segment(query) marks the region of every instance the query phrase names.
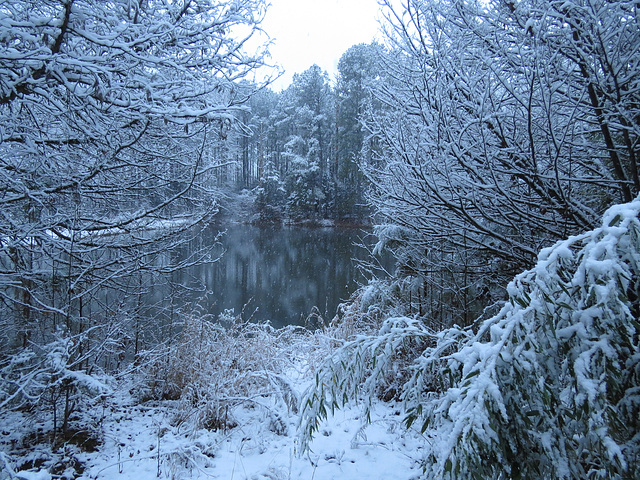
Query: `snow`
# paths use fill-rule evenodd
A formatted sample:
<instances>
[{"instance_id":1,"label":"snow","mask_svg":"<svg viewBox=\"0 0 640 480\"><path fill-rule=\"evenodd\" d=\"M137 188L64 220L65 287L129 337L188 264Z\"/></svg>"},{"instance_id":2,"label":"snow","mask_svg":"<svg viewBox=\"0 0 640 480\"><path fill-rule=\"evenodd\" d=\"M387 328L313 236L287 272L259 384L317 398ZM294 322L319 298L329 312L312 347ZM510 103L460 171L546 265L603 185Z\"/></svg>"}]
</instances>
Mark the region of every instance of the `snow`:
<instances>
[{"instance_id":1,"label":"snow","mask_svg":"<svg viewBox=\"0 0 640 480\"><path fill-rule=\"evenodd\" d=\"M284 431L278 431L269 424L263 412L248 405L234 411L240 425L223 433L204 430L184 431L178 426L172 426L171 410L161 406L149 408L131 405L126 406L126 400L115 412L106 426L105 445L94 455L87 455L86 460L88 467L81 478L110 479L133 478L140 480L166 478L283 479L314 479L318 480L339 478L394 479L406 479L418 474L419 441L405 432L392 405L378 405L371 424L363 429L358 409L346 409L329 418L321 428L318 437L311 443L311 451L299 458L297 448L295 415L284 419Z\"/></svg>"},{"instance_id":2,"label":"snow","mask_svg":"<svg viewBox=\"0 0 640 480\"><path fill-rule=\"evenodd\" d=\"M48 472L44 471L33 472L25 471L17 474L17 478L24 480L51 480L51 476Z\"/></svg>"},{"instance_id":3,"label":"snow","mask_svg":"<svg viewBox=\"0 0 640 480\"><path fill-rule=\"evenodd\" d=\"M633 319L625 293L640 271L638 247L640 199L620 209L601 228L569 239L542 253L535 268L516 277L508 289L511 297L498 314L479 325L478 331L453 328L433 334L420 319L402 316L386 318L373 336L363 333L331 338L327 333L299 334L298 329L276 330L239 321L227 330L196 318L186 320L180 342L166 354L173 361L160 364L187 378L179 389L194 392L177 400L141 400L146 377L144 369L115 381L68 370L69 343L60 340L51 344L47 359L52 369L99 393L109 393L92 399L84 414L82 427L99 433L97 450L69 442L59 447L42 432L50 432L52 420L33 422L34 415L25 411L0 412L0 478L42 479L59 478L95 479L214 478L249 480L361 478L395 480L435 475L446 478L451 468L477 469L486 461L474 454L487 451L493 463L490 468L507 478L512 470L504 449L506 435L521 435L517 447L537 452L529 473L540 468L558 478L569 478L586 464L614 468L638 457L634 445L617 439L606 416L614 412L622 422L636 420L609 400L624 394L637 413L637 400L632 396L634 367L629 358L638 358L637 333L627 325ZM404 404L378 401L380 379L394 376ZM439 392L429 391L433 368L451 373L450 385ZM423 432L405 426L407 409L415 406L421 424ZM420 351L407 367L401 349L413 344ZM287 387L268 390L254 387L259 379ZM581 418L557 419L571 408L583 412ZM371 284L362 294L363 309L367 298L379 296ZM347 405L327 416L337 401ZM227 410L219 408L220 399L228 400ZM411 378L402 378L402 369L413 373ZM64 473L53 473L52 466L59 466ZM27 361L27 354L12 361ZM215 414L208 422L210 405Z\"/></svg>"},{"instance_id":4,"label":"snow","mask_svg":"<svg viewBox=\"0 0 640 480\"><path fill-rule=\"evenodd\" d=\"M284 408L277 398L263 397L235 408L232 415L239 425L227 430L192 429L187 421L180 421L180 409L176 401L140 402L135 401L135 387L128 381L120 384L109 401L102 420L103 442L96 452L75 452L85 468L81 476L68 476L80 480L99 479L103 480L128 478L138 480L169 478L254 480L301 479L327 480L334 479L406 480L418 476L421 472L419 461L424 439L414 431L406 429L402 424L401 406L392 403L373 402L370 424L363 423L362 410L356 406L338 411L321 425L316 438L311 442L309 451L299 456L297 432L298 417ZM292 371L288 381L294 385L299 397L313 379L309 372L302 376ZM52 476L43 468L23 471L16 477L30 480L49 480ZM274 425L274 414L283 421ZM0 424L10 420L0 417ZM0 453L3 446L0 437Z\"/></svg>"},{"instance_id":5,"label":"snow","mask_svg":"<svg viewBox=\"0 0 640 480\"><path fill-rule=\"evenodd\" d=\"M375 226L374 231L374 235L378 237L378 242L375 246L372 253L374 255L381 255L382 253L389 243L396 241L401 241L410 233L404 228L394 224L384 224Z\"/></svg>"}]
</instances>

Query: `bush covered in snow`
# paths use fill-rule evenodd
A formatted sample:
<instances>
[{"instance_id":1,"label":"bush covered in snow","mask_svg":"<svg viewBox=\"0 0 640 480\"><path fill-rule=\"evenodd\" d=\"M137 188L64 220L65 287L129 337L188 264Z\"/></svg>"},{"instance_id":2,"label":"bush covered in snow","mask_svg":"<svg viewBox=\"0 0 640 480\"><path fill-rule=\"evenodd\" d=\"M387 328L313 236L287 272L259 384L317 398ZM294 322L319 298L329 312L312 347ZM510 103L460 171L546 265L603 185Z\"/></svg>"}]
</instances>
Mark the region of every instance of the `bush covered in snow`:
<instances>
[{"instance_id":1,"label":"bush covered in snow","mask_svg":"<svg viewBox=\"0 0 640 480\"><path fill-rule=\"evenodd\" d=\"M361 336L343 345L317 372L315 384L302 399L300 435L302 446L306 446L330 411L351 402L362 401L367 411L372 398L393 389L404 403L406 426L418 426L429 441L423 464L426 478L538 478L555 479L610 478L637 478L640 474L640 325L638 321L640 282L640 198L633 202L611 208L604 216L602 228L564 240L540 253L536 267L517 276L508 287L509 298L498 314L472 327L430 331L422 321L406 317L388 318L376 335Z\"/></svg>"},{"instance_id":2,"label":"bush covered in snow","mask_svg":"<svg viewBox=\"0 0 640 480\"><path fill-rule=\"evenodd\" d=\"M187 318L182 331L174 344L148 353L143 371L144 387L140 392L141 399L148 398L179 400L179 412L174 420L177 424L186 422L196 429L225 430L238 424L232 417L233 406L245 403L260 406L260 396L276 395L286 409L296 411L298 400L284 374L295 361L297 352L289 348L293 340L302 333L300 328L291 327L277 330L266 324L256 324L233 315L233 311L226 311L215 322L205 316Z\"/></svg>"},{"instance_id":3,"label":"bush covered in snow","mask_svg":"<svg viewBox=\"0 0 640 480\"><path fill-rule=\"evenodd\" d=\"M63 329L58 329L52 336L52 340L44 345L31 344L15 355L0 355L0 411L18 411L29 412L40 411L43 417L49 417L51 424L50 438L52 445L65 440L68 434L80 426L85 428L80 419L85 411L94 406L103 396L111 393L111 388L108 384L109 377L96 367L89 374L81 368L101 347L87 348L89 332L79 335L71 336Z\"/></svg>"}]
</instances>

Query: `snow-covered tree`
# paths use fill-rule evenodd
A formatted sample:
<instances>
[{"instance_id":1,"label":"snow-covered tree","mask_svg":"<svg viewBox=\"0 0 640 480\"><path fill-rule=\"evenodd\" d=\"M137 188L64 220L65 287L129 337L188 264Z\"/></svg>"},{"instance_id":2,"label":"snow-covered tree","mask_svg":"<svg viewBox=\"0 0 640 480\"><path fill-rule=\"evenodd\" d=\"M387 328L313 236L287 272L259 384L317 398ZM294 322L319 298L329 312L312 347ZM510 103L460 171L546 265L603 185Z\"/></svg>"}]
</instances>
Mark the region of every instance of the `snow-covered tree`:
<instances>
[{"instance_id":1,"label":"snow-covered tree","mask_svg":"<svg viewBox=\"0 0 640 480\"><path fill-rule=\"evenodd\" d=\"M418 240L407 246L407 270L427 280L431 272L450 271L453 279L469 275L473 298L489 290L522 267L530 266L540 248L566 236L594 227L603 210L615 202L630 201L640 190L637 171L640 131L638 48L640 41L636 2L528 0L523 1L409 0L400 9L387 2L387 33L393 52L387 60L390 81L378 89L378 97L392 109L385 117L373 118L368 126L383 146L382 165L370 167L368 173L375 187L373 199L386 223L406 228ZM467 269L460 269L461 258L471 253Z\"/></svg>"},{"instance_id":2,"label":"snow-covered tree","mask_svg":"<svg viewBox=\"0 0 640 480\"><path fill-rule=\"evenodd\" d=\"M261 53L247 53L246 42L257 34L266 6L262 0L109 1L87 0L13 0L0 2L0 295L6 339L2 354L53 344L52 332L63 326L65 336L73 338L75 357L68 361L77 369L92 369L96 358L107 351L117 359L133 341L133 331L117 331L122 343L106 341L104 335L119 330L112 325L121 313L123 295L140 294L150 279L176 268L176 249L195 225L201 225L217 209L210 183L218 162L211 147L223 137L251 91L236 84L261 63ZM206 259L206 251L181 260L184 266ZM138 325L140 311L131 311L128 318Z\"/></svg>"},{"instance_id":3,"label":"snow-covered tree","mask_svg":"<svg viewBox=\"0 0 640 480\"><path fill-rule=\"evenodd\" d=\"M295 75L291 85L281 95L280 102L281 118L280 127L284 142L280 153L283 170L283 178L287 194L287 211L293 217L309 218L326 217L329 199L328 190L329 172L328 168L331 151L333 116L332 94L327 75L316 64L305 71Z\"/></svg>"},{"instance_id":4,"label":"snow-covered tree","mask_svg":"<svg viewBox=\"0 0 640 480\"><path fill-rule=\"evenodd\" d=\"M424 479L489 479L520 478L571 479L597 478L608 479L637 478L640 473L640 324L637 319L640 311L640 198L630 203L612 207L604 215L601 228L561 241L541 251L535 267L515 277L507 289L509 297L498 314L467 329L453 328L435 332L417 318L397 317L387 319L376 336L361 336L340 348L317 373L315 385L303 397L300 435L304 447L331 410L352 402L362 402L366 411L376 396L386 396L390 390L404 403L406 426L417 426L425 438Z\"/></svg>"},{"instance_id":5,"label":"snow-covered tree","mask_svg":"<svg viewBox=\"0 0 640 480\"><path fill-rule=\"evenodd\" d=\"M283 208L285 204L285 196L286 192L284 184L280 178L279 172L275 167L272 162L268 161L263 169L263 174L260 179L260 183L256 189L256 196L255 205L259 213L261 222L281 222L283 215Z\"/></svg>"},{"instance_id":6,"label":"snow-covered tree","mask_svg":"<svg viewBox=\"0 0 640 480\"><path fill-rule=\"evenodd\" d=\"M374 115L370 90L380 75L380 67L379 58L384 50L379 43L355 45L345 52L339 60L337 82L335 90L336 104L336 153L333 159L332 178L335 183L335 208L337 217L363 217L370 213L365 207L366 202L365 197L366 181L359 165L366 138L365 131L362 124L362 119L366 111Z\"/></svg>"}]
</instances>

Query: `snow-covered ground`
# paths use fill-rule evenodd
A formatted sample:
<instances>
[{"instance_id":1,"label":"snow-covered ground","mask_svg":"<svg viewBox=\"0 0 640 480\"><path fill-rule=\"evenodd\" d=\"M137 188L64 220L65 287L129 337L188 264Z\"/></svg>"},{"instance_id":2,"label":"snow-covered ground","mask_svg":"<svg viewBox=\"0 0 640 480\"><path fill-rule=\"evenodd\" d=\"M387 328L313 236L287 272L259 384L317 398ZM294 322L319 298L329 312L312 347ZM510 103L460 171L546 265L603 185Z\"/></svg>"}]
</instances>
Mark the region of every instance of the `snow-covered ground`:
<instances>
[{"instance_id":1,"label":"snow-covered ground","mask_svg":"<svg viewBox=\"0 0 640 480\"><path fill-rule=\"evenodd\" d=\"M240 421L238 426L225 432L197 431L181 431L180 426L171 426L171 415L161 408L151 409L131 407L118 410L107 427L107 440L99 452L86 458L87 468L82 478L133 478L137 480L165 478L276 479L407 479L417 474L418 470L413 454L419 447L419 442L406 436L392 407L380 405L372 424L363 429L358 411L348 410L339 412L322 427L319 435L312 444L312 451L298 457L296 449L296 416L287 417L282 425L273 425L268 417L256 407L244 407L235 412Z\"/></svg>"},{"instance_id":2,"label":"snow-covered ground","mask_svg":"<svg viewBox=\"0 0 640 480\"><path fill-rule=\"evenodd\" d=\"M402 424L400 410L394 403L377 403L371 413L371 423L364 423L358 407L338 411L322 425L308 452L299 456L297 436L297 413L286 411L282 403L273 398L260 396L242 403L229 412L237 426L224 430L194 429L177 401L137 402L130 383L122 383L108 401L95 408L92 414L95 428L101 432L101 443L95 452L86 452L74 445L61 447L52 453L46 443L23 450L22 458L3 456L4 470L0 477L33 480L50 480L54 478L147 480L162 478L262 480L290 479L321 480L333 479L404 480L419 476L421 469L418 461L424 440L415 432L407 431ZM25 432L9 428L9 423L20 424L20 415L15 413L0 419L1 427L0 452L23 441ZM292 380L299 396L310 379L306 376ZM24 462L30 459L34 462L29 469L17 472L16 461ZM55 461L59 467L50 468Z\"/></svg>"}]
</instances>

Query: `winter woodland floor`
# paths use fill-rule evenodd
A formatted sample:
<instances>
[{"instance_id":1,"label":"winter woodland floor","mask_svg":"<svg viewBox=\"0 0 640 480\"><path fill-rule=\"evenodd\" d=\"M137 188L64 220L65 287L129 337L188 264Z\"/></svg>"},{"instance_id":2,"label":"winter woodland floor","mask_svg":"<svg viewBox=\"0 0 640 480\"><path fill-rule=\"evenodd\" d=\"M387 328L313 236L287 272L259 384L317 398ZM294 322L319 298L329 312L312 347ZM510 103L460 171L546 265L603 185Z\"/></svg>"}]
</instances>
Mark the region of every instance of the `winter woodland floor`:
<instances>
[{"instance_id":1,"label":"winter woodland floor","mask_svg":"<svg viewBox=\"0 0 640 480\"><path fill-rule=\"evenodd\" d=\"M416 433L405 429L401 422L400 410L392 403L378 403L373 410L370 424L364 424L359 408L339 410L323 424L311 445L311 451L299 456L297 449L297 414L290 411L274 397L257 396L241 403L228 412L236 427L224 429L194 429L186 416L195 412L185 412L179 401L153 401L141 402L136 399L134 383L129 379L115 386L114 393L105 401L98 404L86 415L93 431L101 431L95 446L80 433L65 445L54 448L40 433L51 430L50 420L40 422L19 413L2 413L0 417L0 479L50 480L55 478L92 479L129 479L142 480L164 478L279 480L284 479L322 480L327 479L409 479L420 475L420 466L416 460L424 440ZM299 397L313 376L292 369L288 376Z\"/></svg>"}]
</instances>

